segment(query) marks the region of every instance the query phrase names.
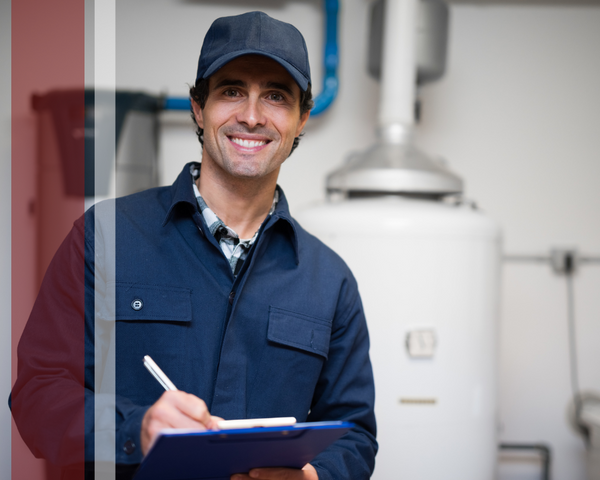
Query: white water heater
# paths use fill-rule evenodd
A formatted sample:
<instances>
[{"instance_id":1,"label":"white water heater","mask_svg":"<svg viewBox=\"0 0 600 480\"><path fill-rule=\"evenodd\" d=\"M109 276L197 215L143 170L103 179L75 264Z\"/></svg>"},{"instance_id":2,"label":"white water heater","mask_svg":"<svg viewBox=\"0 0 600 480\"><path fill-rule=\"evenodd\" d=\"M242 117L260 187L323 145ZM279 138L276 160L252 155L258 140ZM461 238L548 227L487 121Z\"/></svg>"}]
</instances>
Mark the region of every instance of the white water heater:
<instances>
[{"instance_id":1,"label":"white water heater","mask_svg":"<svg viewBox=\"0 0 600 480\"><path fill-rule=\"evenodd\" d=\"M371 342L371 358L374 370L379 451L373 478L377 480L493 480L495 473L497 444L496 437L496 321L498 310L499 230L491 220L470 206L449 204L432 199L420 199L397 195L382 195L369 198L348 198L342 201L324 203L305 210L296 216L299 222L333 249L346 261L357 279L364 306Z\"/></svg>"}]
</instances>

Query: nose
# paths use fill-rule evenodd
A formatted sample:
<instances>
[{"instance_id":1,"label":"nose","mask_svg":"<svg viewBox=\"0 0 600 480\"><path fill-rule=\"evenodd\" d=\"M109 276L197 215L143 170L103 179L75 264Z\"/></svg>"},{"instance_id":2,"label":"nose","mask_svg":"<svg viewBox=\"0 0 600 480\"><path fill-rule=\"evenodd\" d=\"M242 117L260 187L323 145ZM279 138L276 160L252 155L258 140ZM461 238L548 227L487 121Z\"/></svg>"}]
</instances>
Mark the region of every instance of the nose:
<instances>
[{"instance_id":1,"label":"nose","mask_svg":"<svg viewBox=\"0 0 600 480\"><path fill-rule=\"evenodd\" d=\"M238 122L246 125L250 130L258 126L264 126L266 123L265 111L260 99L257 95L249 95L245 101L240 106L237 117Z\"/></svg>"}]
</instances>

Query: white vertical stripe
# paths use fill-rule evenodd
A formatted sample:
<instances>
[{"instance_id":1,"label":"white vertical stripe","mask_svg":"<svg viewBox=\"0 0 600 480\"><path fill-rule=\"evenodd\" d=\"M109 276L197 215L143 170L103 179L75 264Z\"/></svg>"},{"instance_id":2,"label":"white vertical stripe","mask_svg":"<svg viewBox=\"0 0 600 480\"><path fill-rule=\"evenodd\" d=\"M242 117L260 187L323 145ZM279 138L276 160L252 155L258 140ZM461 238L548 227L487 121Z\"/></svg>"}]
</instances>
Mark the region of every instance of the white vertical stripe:
<instances>
[{"instance_id":1,"label":"white vertical stripe","mask_svg":"<svg viewBox=\"0 0 600 480\"><path fill-rule=\"evenodd\" d=\"M110 89L114 90L116 86L116 0L95 0L94 5L95 45L95 69L94 76L96 88Z\"/></svg>"},{"instance_id":2,"label":"white vertical stripe","mask_svg":"<svg viewBox=\"0 0 600 480\"><path fill-rule=\"evenodd\" d=\"M115 480L115 347L114 328L115 296L115 209L114 200L107 200L96 205L95 228L95 258L96 262L95 279L95 458L95 480ZM105 195L106 174L110 179L109 184L114 185L116 146L115 130L116 46L116 0L94 0L94 74L95 104L94 108L95 124L94 136L95 140L95 195Z\"/></svg>"},{"instance_id":3,"label":"white vertical stripe","mask_svg":"<svg viewBox=\"0 0 600 480\"><path fill-rule=\"evenodd\" d=\"M0 307L0 315L3 320L0 324L0 398L7 399L11 389L11 232L11 78L11 2L0 2L0 58L2 66L0 70ZM1 408L0 413L0 478L11 479L11 416L9 408Z\"/></svg>"}]
</instances>

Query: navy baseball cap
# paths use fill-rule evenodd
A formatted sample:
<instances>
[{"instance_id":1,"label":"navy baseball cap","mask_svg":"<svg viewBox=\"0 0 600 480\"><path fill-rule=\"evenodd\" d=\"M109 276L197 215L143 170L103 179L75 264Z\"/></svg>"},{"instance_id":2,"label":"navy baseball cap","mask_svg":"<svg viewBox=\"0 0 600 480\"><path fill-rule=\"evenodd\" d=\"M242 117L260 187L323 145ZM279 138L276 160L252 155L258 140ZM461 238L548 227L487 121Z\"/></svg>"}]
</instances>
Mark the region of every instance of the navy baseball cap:
<instances>
[{"instance_id":1,"label":"navy baseball cap","mask_svg":"<svg viewBox=\"0 0 600 480\"><path fill-rule=\"evenodd\" d=\"M306 91L311 81L307 48L303 36L293 25L274 19L262 12L256 11L235 16L223 17L216 19L208 30L203 43L199 60L196 81L209 77L227 63L236 58L245 55L254 54L266 56L274 60L284 67L299 85L302 91Z\"/></svg>"}]
</instances>

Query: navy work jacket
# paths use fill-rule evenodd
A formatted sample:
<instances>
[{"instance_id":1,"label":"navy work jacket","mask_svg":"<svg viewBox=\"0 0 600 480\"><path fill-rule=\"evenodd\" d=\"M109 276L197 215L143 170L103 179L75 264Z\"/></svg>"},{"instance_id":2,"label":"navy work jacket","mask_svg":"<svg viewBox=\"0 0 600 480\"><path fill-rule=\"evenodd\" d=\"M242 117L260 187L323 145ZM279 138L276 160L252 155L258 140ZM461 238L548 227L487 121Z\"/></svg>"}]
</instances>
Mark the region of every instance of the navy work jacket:
<instances>
[{"instance_id":1,"label":"navy work jacket","mask_svg":"<svg viewBox=\"0 0 600 480\"><path fill-rule=\"evenodd\" d=\"M368 352L368 333L356 282L345 263L331 250L300 227L290 215L283 191L275 212L265 220L238 276L234 278L229 264L198 209L188 164L171 187L161 187L118 199L113 205L115 232L94 219L102 207L92 207L76 224L51 263L19 348L19 377L12 394L13 411L19 430L35 454L59 463L70 463L67 444L73 436L64 425L48 425L48 408L58 415L74 415L77 407L66 400L64 394L80 380L57 350L75 349L69 322L78 322L70 292L77 290L78 275L73 266L83 257L85 266L85 370L82 379L85 389L85 460L94 459L94 392L100 366L96 363L104 334L97 332L94 346L94 315L115 331L116 439L116 463L134 465L141 461L140 430L144 414L164 391L142 364L143 355L150 355L178 388L204 399L211 414L228 419L293 416L299 421L346 420L357 426L311 462L322 479L367 479L373 471L376 451L373 378ZM62 393L54 392L48 377L57 377ZM108 262L112 234L116 262ZM49 368L47 358L56 358L61 368ZM114 299L114 308L105 306L105 297ZM102 352L109 359L112 352Z\"/></svg>"}]
</instances>

